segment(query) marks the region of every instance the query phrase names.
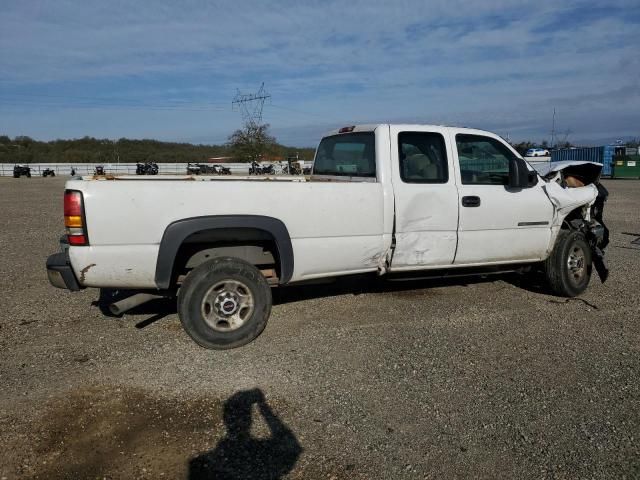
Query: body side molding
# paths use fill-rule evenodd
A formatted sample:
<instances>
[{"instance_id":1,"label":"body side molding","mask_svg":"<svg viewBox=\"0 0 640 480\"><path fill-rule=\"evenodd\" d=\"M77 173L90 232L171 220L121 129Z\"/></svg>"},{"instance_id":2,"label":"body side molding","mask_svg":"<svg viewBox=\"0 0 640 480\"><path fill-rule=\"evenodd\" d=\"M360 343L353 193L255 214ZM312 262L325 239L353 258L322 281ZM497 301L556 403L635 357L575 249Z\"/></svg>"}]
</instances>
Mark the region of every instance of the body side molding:
<instances>
[{"instance_id":1,"label":"body side molding","mask_svg":"<svg viewBox=\"0 0 640 480\"><path fill-rule=\"evenodd\" d=\"M293 249L288 230L282 221L273 217L252 215L220 215L195 217L178 220L168 225L161 240L157 260L155 276L155 283L159 289L169 289L172 277L174 262L179 249L186 238L195 233L206 230L233 228L251 228L265 231L274 237L280 264L280 284L285 284L290 281L293 274L294 264Z\"/></svg>"}]
</instances>

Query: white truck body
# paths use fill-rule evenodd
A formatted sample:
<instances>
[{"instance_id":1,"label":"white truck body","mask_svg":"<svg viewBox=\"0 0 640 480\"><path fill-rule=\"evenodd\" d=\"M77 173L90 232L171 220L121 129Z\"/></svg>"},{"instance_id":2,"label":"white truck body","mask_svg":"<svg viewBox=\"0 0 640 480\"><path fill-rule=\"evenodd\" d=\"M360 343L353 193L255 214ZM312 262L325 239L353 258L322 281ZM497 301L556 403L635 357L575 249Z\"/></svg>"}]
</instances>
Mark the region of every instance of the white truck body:
<instances>
[{"instance_id":1,"label":"white truck body","mask_svg":"<svg viewBox=\"0 0 640 480\"><path fill-rule=\"evenodd\" d=\"M520 156L498 136L485 131L426 125L378 125L357 127L352 132L375 131L376 153L376 178L327 179L322 177L308 181L276 181L219 177L145 177L85 178L68 181L65 189L82 191L90 245L68 248L71 265L82 287L156 288L155 274L161 240L168 225L181 219L215 215L256 215L277 218L285 224L291 238L295 263L291 282L374 271L379 272L450 268L498 264L537 262L547 258L563 219L547 190L558 186L540 181L532 187L513 192L500 185L466 185L462 182L454 137L458 133L487 136L501 142L516 155ZM449 175L447 182L436 184L406 183L400 178L397 135L405 131L441 133L445 140ZM569 210L592 203L598 193L592 185L565 194L575 200ZM461 207L460 198L474 195L482 199L479 207L471 208Z\"/></svg>"},{"instance_id":2,"label":"white truck body","mask_svg":"<svg viewBox=\"0 0 640 480\"><path fill-rule=\"evenodd\" d=\"M233 348L246 344L261 333L271 312L271 286L372 272L397 276L464 274L541 268L555 294L578 296L590 281L592 261L603 282L608 274L603 252L609 233L601 222L606 189L598 184L600 165L589 164L550 172L543 178L497 135L479 130L427 125L382 125L349 126L324 136L316 152L310 179L173 176L99 176L73 179L65 185L65 239L62 252L47 258L49 281L56 287L72 290L94 287L142 291L110 305L117 315L158 295L177 297L178 314L186 331L199 345L212 349Z\"/></svg>"}]
</instances>

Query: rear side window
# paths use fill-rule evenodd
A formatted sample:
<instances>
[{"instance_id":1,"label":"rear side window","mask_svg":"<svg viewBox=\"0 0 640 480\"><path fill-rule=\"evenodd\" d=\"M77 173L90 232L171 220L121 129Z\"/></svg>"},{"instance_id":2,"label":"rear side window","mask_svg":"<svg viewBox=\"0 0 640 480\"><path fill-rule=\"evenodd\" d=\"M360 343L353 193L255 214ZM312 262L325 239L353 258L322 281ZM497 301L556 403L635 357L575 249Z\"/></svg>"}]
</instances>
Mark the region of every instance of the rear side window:
<instances>
[{"instance_id":1,"label":"rear side window","mask_svg":"<svg viewBox=\"0 0 640 480\"><path fill-rule=\"evenodd\" d=\"M448 164L444 138L440 133L424 132L401 132L398 136L400 171L401 179L406 183L446 183L448 179Z\"/></svg>"},{"instance_id":2,"label":"rear side window","mask_svg":"<svg viewBox=\"0 0 640 480\"><path fill-rule=\"evenodd\" d=\"M323 138L316 153L313 170L314 175L346 176L359 177L376 177L375 152L375 132L359 132L357 133L341 134Z\"/></svg>"},{"instance_id":3,"label":"rear side window","mask_svg":"<svg viewBox=\"0 0 640 480\"><path fill-rule=\"evenodd\" d=\"M515 156L506 146L494 138L478 135L458 134L456 138L456 142L460 167L462 184L489 185L508 185L509 160Z\"/></svg>"}]
</instances>

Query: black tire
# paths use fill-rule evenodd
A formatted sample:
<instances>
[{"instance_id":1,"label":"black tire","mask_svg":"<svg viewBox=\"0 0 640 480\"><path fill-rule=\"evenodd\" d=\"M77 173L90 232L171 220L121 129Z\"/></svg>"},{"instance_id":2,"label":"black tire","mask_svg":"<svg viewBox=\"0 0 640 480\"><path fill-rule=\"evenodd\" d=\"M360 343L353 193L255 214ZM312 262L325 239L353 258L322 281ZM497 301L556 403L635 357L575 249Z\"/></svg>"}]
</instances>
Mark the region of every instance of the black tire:
<instances>
[{"instance_id":1,"label":"black tire","mask_svg":"<svg viewBox=\"0 0 640 480\"><path fill-rule=\"evenodd\" d=\"M26 176L27 178L31 178L31 173L27 173Z\"/></svg>"},{"instance_id":2,"label":"black tire","mask_svg":"<svg viewBox=\"0 0 640 480\"><path fill-rule=\"evenodd\" d=\"M592 256L590 247L582 233L576 231L560 230L553 251L544 263L544 268L547 281L553 292L559 296L574 297L584 292L589 283L592 270Z\"/></svg>"},{"instance_id":3,"label":"black tire","mask_svg":"<svg viewBox=\"0 0 640 480\"><path fill-rule=\"evenodd\" d=\"M200 264L187 275L182 284L178 296L178 313L184 329L194 341L204 348L213 349L231 349L247 344L259 336L265 328L271 311L272 301L271 290L265 278L255 266L243 260L230 257L219 257ZM252 307L246 307L247 298L251 299Z\"/></svg>"}]
</instances>

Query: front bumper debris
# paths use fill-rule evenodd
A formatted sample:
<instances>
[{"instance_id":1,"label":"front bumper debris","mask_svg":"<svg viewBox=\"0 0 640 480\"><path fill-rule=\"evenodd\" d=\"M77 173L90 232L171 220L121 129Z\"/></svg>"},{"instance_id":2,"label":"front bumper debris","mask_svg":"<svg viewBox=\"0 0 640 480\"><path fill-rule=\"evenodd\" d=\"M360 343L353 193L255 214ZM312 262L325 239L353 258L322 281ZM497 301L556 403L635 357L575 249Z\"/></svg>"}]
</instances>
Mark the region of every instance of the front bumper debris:
<instances>
[{"instance_id":1,"label":"front bumper debris","mask_svg":"<svg viewBox=\"0 0 640 480\"><path fill-rule=\"evenodd\" d=\"M63 252L57 253L49 256L46 263L47 273L49 281L54 287L65 289L72 291L78 291L82 289L79 284L71 267L68 252L69 251L65 250Z\"/></svg>"}]
</instances>

